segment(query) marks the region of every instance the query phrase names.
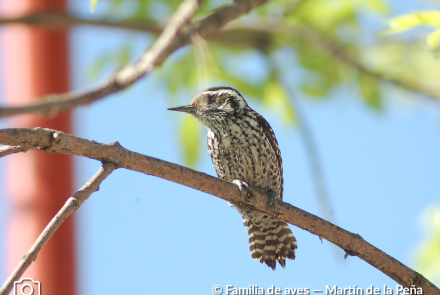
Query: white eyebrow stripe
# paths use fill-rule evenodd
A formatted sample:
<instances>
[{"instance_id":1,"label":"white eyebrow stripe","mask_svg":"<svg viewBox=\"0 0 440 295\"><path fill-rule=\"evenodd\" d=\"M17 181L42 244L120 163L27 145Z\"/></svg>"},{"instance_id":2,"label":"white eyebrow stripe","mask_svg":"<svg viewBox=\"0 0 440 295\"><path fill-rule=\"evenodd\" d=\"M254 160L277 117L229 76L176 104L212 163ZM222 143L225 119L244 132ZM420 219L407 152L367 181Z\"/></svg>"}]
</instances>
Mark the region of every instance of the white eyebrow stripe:
<instances>
[{"instance_id":1,"label":"white eyebrow stripe","mask_svg":"<svg viewBox=\"0 0 440 295\"><path fill-rule=\"evenodd\" d=\"M219 96L223 94L227 94L232 95L241 96L238 92L228 89L219 89L221 90L211 91L206 91L202 93L204 94L219 95Z\"/></svg>"}]
</instances>

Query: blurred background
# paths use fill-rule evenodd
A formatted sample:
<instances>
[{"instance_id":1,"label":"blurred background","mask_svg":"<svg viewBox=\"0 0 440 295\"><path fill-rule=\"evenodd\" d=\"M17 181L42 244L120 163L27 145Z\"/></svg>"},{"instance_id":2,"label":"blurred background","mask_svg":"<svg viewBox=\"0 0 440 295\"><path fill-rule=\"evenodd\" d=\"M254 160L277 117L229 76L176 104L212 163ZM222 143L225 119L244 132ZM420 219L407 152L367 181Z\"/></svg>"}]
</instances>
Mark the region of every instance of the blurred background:
<instances>
[{"instance_id":1,"label":"blurred background","mask_svg":"<svg viewBox=\"0 0 440 295\"><path fill-rule=\"evenodd\" d=\"M205 87L225 85L238 89L252 107L269 121L277 137L283 157L285 186L284 201L330 221L347 230L360 235L368 242L440 285L440 62L439 58L440 5L437 1L331 0L280 0L271 2L232 23L222 32L210 39L194 38L194 45L179 49L160 68L128 89L72 111L66 130L78 136L104 143L117 141L127 149L195 169L216 176L206 145L206 129L188 115L166 111L168 107L186 104ZM274 271L250 258L247 235L238 212L221 199L157 178L122 169L114 172L70 219L74 238L62 236L63 227L54 236L72 246L49 247L41 252L63 250L62 257L68 257L51 270L29 270L28 276L41 281L43 294L53 290L41 272L61 273L71 268L72 285L60 285L67 294L152 293L211 294L213 285L243 287L254 285L262 287L325 289L326 285L395 288L396 283L378 270L356 257L345 258L342 250L301 229L290 226L298 241L297 258ZM157 28L164 26L181 1L127 0L78 1L67 2L67 13L80 19L112 21L117 24L142 24L142 29L137 30L72 23L68 31L57 28L57 34L67 32L68 89L50 91L85 90L95 85L117 69L136 60L156 40ZM14 155L0 159L0 279L3 283L34 240L22 238L40 232L49 220L38 223L31 221L32 229L13 222L16 211L12 185L31 189L34 184L11 180L14 175L24 175L26 159ZM2 105L23 102L18 97L6 97L12 88L27 89L26 78L19 84L7 85L12 67L27 72L26 58L17 67L9 61L7 45L13 29L24 25L0 26L2 63L0 94ZM57 195L61 204L99 169L101 162L75 156L73 160L73 183L62 185L64 192ZM200 17L222 7L229 1L212 0L204 2L196 17ZM19 116L0 120L0 127L18 127L27 118L40 116ZM56 174L69 178L68 164L57 166ZM5 0L0 11L2 18L11 16ZM56 204L48 216L54 215L61 205ZM57 59L48 54L45 65ZM55 30L45 28L42 20L38 30ZM36 157L44 152L31 152Z\"/></svg>"}]
</instances>

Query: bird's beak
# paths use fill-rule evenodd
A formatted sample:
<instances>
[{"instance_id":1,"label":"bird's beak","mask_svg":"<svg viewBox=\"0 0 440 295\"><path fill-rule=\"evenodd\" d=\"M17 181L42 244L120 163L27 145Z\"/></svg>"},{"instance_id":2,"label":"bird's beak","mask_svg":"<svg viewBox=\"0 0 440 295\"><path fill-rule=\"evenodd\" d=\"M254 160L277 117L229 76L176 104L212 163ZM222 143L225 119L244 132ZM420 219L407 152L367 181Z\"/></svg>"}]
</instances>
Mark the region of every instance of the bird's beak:
<instances>
[{"instance_id":1,"label":"bird's beak","mask_svg":"<svg viewBox=\"0 0 440 295\"><path fill-rule=\"evenodd\" d=\"M182 106L175 107L166 109L168 110L175 111L185 112L189 113L188 112L196 111L196 107L195 107L191 105L184 105Z\"/></svg>"}]
</instances>

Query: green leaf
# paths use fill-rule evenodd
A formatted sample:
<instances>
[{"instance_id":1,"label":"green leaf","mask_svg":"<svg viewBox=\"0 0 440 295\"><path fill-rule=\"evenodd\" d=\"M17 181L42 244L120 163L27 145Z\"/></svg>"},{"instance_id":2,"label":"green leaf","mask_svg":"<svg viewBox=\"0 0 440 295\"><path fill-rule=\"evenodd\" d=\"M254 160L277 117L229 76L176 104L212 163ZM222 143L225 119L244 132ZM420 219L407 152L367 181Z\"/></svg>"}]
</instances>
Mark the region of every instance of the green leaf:
<instances>
[{"instance_id":1,"label":"green leaf","mask_svg":"<svg viewBox=\"0 0 440 295\"><path fill-rule=\"evenodd\" d=\"M426 41L431 50L436 51L440 50L440 32L440 28L439 28L428 35Z\"/></svg>"},{"instance_id":2,"label":"green leaf","mask_svg":"<svg viewBox=\"0 0 440 295\"><path fill-rule=\"evenodd\" d=\"M181 135L181 139L184 149L185 162L189 167L193 168L198 158L201 138L200 137L197 120L191 115L186 116L182 125Z\"/></svg>"},{"instance_id":3,"label":"green leaf","mask_svg":"<svg viewBox=\"0 0 440 295\"><path fill-rule=\"evenodd\" d=\"M421 12L415 12L411 14L407 14L396 17L386 21L389 25L390 29L382 31L382 34L393 34L403 32L414 28L422 25L435 26L440 26L440 12L436 11L425 11Z\"/></svg>"},{"instance_id":4,"label":"green leaf","mask_svg":"<svg viewBox=\"0 0 440 295\"><path fill-rule=\"evenodd\" d=\"M109 55L102 55L96 59L92 65L91 65L86 74L87 79L92 80L90 81L97 80L99 76L103 71L106 66L111 63L111 60Z\"/></svg>"},{"instance_id":5,"label":"green leaf","mask_svg":"<svg viewBox=\"0 0 440 295\"><path fill-rule=\"evenodd\" d=\"M119 67L121 68L125 66L130 62L132 55L132 46L128 44L127 44L123 46L120 51L118 55L116 56L119 62Z\"/></svg>"},{"instance_id":6,"label":"green leaf","mask_svg":"<svg viewBox=\"0 0 440 295\"><path fill-rule=\"evenodd\" d=\"M197 67L194 66L196 63L192 49L189 47L183 49L172 56L167 60L162 68L158 68L154 73L161 75L166 82L167 88L172 95L176 95L180 91L185 88L194 87L197 83L198 74Z\"/></svg>"},{"instance_id":7,"label":"green leaf","mask_svg":"<svg viewBox=\"0 0 440 295\"><path fill-rule=\"evenodd\" d=\"M87 78L94 80L98 78L103 71L107 68L114 70L116 68L121 68L128 64L131 59L132 55L132 44L126 44L114 50L104 53L99 56L90 68L87 74Z\"/></svg>"},{"instance_id":8,"label":"green leaf","mask_svg":"<svg viewBox=\"0 0 440 295\"><path fill-rule=\"evenodd\" d=\"M380 110L382 106L382 101L380 89L380 83L378 79L367 75L361 74L359 77L359 86L361 94L365 102L372 107L377 110Z\"/></svg>"},{"instance_id":9,"label":"green leaf","mask_svg":"<svg viewBox=\"0 0 440 295\"><path fill-rule=\"evenodd\" d=\"M374 10L381 13L385 13L389 11L389 7L388 4L382 1L378 0L367 0L366 3L368 6L369 7Z\"/></svg>"},{"instance_id":10,"label":"green leaf","mask_svg":"<svg viewBox=\"0 0 440 295\"><path fill-rule=\"evenodd\" d=\"M296 9L295 14L292 15L295 19L317 28L321 31L325 31L328 35L337 31L340 26L344 24L348 24L355 27L357 22L357 19L354 4L355 1L343 0L337 1L315 0L308 0L302 2Z\"/></svg>"},{"instance_id":11,"label":"green leaf","mask_svg":"<svg viewBox=\"0 0 440 295\"><path fill-rule=\"evenodd\" d=\"M268 105L275 109L277 113L281 115L283 120L287 123L294 123L296 120L296 118L293 107L289 101L287 93L281 84L277 81L269 81L265 86L263 92L263 102Z\"/></svg>"},{"instance_id":12,"label":"green leaf","mask_svg":"<svg viewBox=\"0 0 440 295\"><path fill-rule=\"evenodd\" d=\"M427 232L427 236L422 241L417 248L416 253L417 264L416 265L416 269L433 282L440 282L440 271L439 273L440 266L440 205L433 206L431 205L422 215L423 224Z\"/></svg>"},{"instance_id":13,"label":"green leaf","mask_svg":"<svg viewBox=\"0 0 440 295\"><path fill-rule=\"evenodd\" d=\"M313 97L327 97L332 88L342 82L344 78L342 74L343 72L343 66L331 55L317 50L312 46L300 45L297 48L297 56L298 60L303 67L310 71L310 72L302 76L302 90L309 95Z\"/></svg>"},{"instance_id":14,"label":"green leaf","mask_svg":"<svg viewBox=\"0 0 440 295\"><path fill-rule=\"evenodd\" d=\"M100 0L90 0L90 10L92 14L95 10L95 8L97 4L99 1Z\"/></svg>"},{"instance_id":15,"label":"green leaf","mask_svg":"<svg viewBox=\"0 0 440 295\"><path fill-rule=\"evenodd\" d=\"M321 87L317 87L317 85L313 85L313 86L305 84L303 85L301 85L301 90L308 95L315 98L321 98L327 95L328 92L327 89Z\"/></svg>"},{"instance_id":16,"label":"green leaf","mask_svg":"<svg viewBox=\"0 0 440 295\"><path fill-rule=\"evenodd\" d=\"M438 11L425 11L423 12L417 12L415 13L419 19L422 24L432 26L440 26L440 12Z\"/></svg>"}]
</instances>

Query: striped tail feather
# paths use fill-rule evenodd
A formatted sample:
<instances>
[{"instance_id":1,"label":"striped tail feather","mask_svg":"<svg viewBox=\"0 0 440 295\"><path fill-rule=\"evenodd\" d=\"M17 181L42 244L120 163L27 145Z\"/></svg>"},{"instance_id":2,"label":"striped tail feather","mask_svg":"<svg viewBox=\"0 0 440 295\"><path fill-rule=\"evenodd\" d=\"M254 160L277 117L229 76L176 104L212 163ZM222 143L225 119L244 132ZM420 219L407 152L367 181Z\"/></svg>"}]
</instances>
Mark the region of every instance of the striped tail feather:
<instances>
[{"instance_id":1,"label":"striped tail feather","mask_svg":"<svg viewBox=\"0 0 440 295\"><path fill-rule=\"evenodd\" d=\"M295 258L295 250L297 247L297 241L286 222L280 221L264 213L258 213L259 216L253 216L252 218L243 216L243 222L249 234L249 246L252 258L266 264L275 271L277 260L283 268L286 266L286 258L293 259Z\"/></svg>"}]
</instances>

